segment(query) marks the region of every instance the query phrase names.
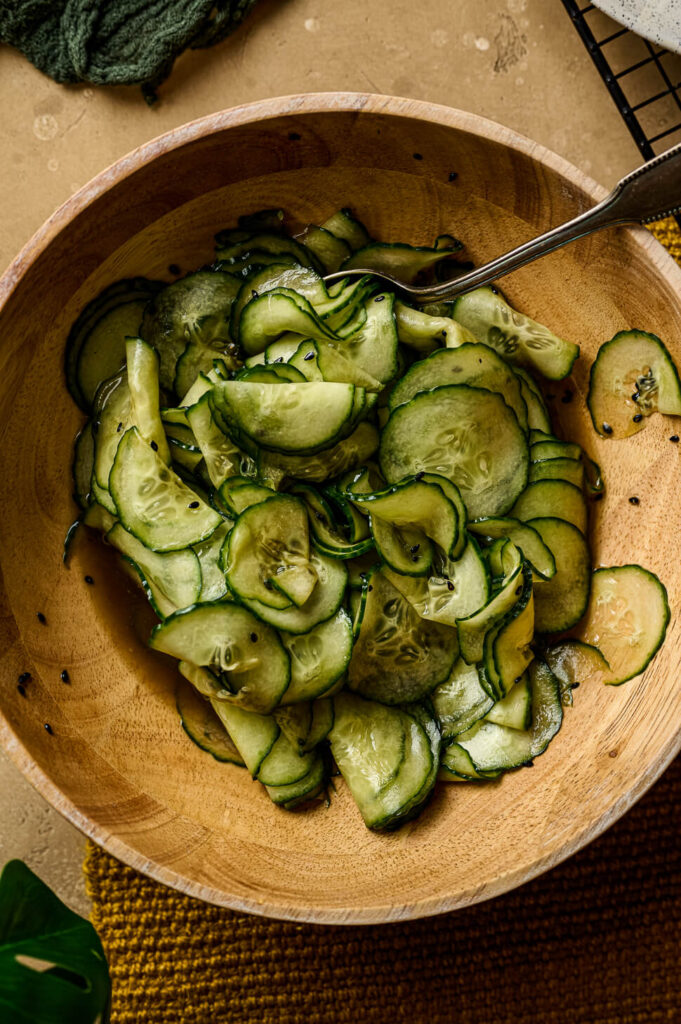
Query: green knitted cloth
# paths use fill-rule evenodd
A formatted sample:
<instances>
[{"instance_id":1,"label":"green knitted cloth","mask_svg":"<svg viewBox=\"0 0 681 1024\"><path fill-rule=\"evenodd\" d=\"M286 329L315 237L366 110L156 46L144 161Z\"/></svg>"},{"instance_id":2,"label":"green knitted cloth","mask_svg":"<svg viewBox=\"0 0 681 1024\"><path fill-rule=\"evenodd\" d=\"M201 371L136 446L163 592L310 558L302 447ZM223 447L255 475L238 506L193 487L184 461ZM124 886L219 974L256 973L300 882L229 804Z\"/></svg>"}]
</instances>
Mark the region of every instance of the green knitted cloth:
<instances>
[{"instance_id":1,"label":"green knitted cloth","mask_svg":"<svg viewBox=\"0 0 681 1024\"><path fill-rule=\"evenodd\" d=\"M146 99L153 103L156 88L170 73L176 57L187 48L205 48L220 42L243 21L257 0L0 0L0 41L16 47L40 70L59 83L89 82L98 85L141 84Z\"/></svg>"}]
</instances>

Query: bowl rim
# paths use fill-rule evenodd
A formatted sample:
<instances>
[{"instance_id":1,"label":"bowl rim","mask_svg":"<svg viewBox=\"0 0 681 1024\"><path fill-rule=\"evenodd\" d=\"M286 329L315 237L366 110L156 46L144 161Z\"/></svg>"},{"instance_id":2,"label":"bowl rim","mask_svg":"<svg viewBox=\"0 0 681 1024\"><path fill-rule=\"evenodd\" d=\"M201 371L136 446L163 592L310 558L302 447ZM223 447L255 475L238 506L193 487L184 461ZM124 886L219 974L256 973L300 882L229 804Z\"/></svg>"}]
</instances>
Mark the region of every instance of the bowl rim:
<instances>
[{"instance_id":1,"label":"bowl rim","mask_svg":"<svg viewBox=\"0 0 681 1024\"><path fill-rule=\"evenodd\" d=\"M4 306L34 262L68 224L92 202L161 155L226 129L298 114L362 112L414 119L460 130L498 142L542 164L573 183L596 203L606 196L608 191L570 162L540 144L492 120L476 114L422 100L355 92L322 92L273 97L214 112L174 128L150 140L113 162L66 200L30 238L0 277L0 309ZM613 824L657 781L681 748L681 727L669 740L657 762L639 777L635 784L595 821L556 851L536 860L530 868L513 870L486 884L484 894L475 888L453 897L431 896L403 905L386 904L369 908L296 908L275 899L239 898L193 880L178 871L149 860L122 839L90 820L36 763L0 709L0 743L10 759L44 799L79 831L121 862L160 883L192 897L233 910L281 920L336 925L383 924L438 915L501 895L535 878L579 851ZM681 268L653 235L642 227L627 227L652 263L667 274L677 275L681 294Z\"/></svg>"}]
</instances>

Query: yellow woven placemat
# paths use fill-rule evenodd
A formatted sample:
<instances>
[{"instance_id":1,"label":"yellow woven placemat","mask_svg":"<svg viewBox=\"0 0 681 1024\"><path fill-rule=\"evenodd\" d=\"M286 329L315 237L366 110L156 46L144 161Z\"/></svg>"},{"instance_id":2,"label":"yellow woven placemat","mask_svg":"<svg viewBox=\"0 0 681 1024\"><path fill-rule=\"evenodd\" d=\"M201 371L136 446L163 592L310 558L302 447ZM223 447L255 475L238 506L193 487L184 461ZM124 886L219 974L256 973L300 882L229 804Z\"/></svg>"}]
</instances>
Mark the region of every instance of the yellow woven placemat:
<instances>
[{"instance_id":1,"label":"yellow woven placemat","mask_svg":"<svg viewBox=\"0 0 681 1024\"><path fill-rule=\"evenodd\" d=\"M328 927L270 921L207 905L154 883L89 843L85 868L95 923L109 959L113 983L112 1024L453 1024L678 1024L681 1020L681 759L677 759L654 788L604 836L552 872L501 898L445 916L390 926ZM681 260L681 235L672 221L656 226L656 233Z\"/></svg>"}]
</instances>

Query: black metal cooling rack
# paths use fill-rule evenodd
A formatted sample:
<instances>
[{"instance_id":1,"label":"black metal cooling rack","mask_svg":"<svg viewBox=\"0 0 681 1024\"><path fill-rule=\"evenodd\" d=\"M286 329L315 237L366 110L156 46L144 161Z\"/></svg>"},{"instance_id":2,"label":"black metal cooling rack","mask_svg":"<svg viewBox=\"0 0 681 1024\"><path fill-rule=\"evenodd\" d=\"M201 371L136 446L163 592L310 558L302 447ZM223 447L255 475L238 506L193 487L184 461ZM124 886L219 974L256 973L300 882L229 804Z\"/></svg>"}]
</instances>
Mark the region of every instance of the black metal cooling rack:
<instances>
[{"instance_id":1,"label":"black metal cooling rack","mask_svg":"<svg viewBox=\"0 0 681 1024\"><path fill-rule=\"evenodd\" d=\"M622 27L589 3L585 4L583 0L562 0L593 61L644 158L648 160L681 140L681 56L669 52Z\"/></svg>"}]
</instances>

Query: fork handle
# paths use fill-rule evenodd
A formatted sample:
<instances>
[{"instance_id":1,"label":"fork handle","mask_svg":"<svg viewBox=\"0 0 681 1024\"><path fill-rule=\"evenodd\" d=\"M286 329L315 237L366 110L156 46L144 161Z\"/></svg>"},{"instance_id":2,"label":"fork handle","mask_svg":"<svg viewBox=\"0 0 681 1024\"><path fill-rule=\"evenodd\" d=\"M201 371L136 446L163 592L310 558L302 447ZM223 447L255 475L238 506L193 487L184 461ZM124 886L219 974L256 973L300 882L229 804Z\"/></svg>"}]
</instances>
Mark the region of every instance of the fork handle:
<instances>
[{"instance_id":1,"label":"fork handle","mask_svg":"<svg viewBox=\"0 0 681 1024\"><path fill-rule=\"evenodd\" d=\"M420 303L451 299L471 289L485 285L516 270L570 242L607 227L630 223L646 223L672 214L681 207L681 143L640 167L622 179L602 202L571 220L525 243L479 268L461 276L450 282L413 289L412 298Z\"/></svg>"}]
</instances>

